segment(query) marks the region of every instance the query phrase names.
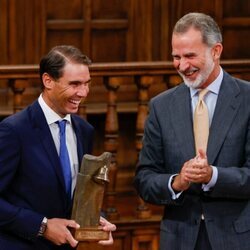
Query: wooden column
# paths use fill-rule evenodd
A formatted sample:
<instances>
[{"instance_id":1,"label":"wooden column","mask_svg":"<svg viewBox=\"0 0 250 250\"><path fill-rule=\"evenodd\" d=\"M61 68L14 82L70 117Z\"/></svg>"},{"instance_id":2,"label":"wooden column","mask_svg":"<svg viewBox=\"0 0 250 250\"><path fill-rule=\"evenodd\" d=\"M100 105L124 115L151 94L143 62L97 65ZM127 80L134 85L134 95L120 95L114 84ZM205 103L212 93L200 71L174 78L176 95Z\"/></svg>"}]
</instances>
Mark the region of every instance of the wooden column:
<instances>
[{"instance_id":1,"label":"wooden column","mask_svg":"<svg viewBox=\"0 0 250 250\"><path fill-rule=\"evenodd\" d=\"M142 139L144 132L144 127L145 123L148 113L148 100L149 102L148 90L151 85L153 82L153 77L151 76L143 76L136 78L136 82L138 89L138 110L136 126L136 149L139 157L139 153L142 148ZM138 198L138 204L136 213L137 217L138 218L143 219L150 218L151 216L151 211L148 207L146 203L139 197Z\"/></svg>"},{"instance_id":2,"label":"wooden column","mask_svg":"<svg viewBox=\"0 0 250 250\"><path fill-rule=\"evenodd\" d=\"M181 77L176 73L177 74L172 75L164 76L164 80L168 89L169 89L176 86L181 82L183 81Z\"/></svg>"},{"instance_id":3,"label":"wooden column","mask_svg":"<svg viewBox=\"0 0 250 250\"><path fill-rule=\"evenodd\" d=\"M15 113L23 109L22 103L23 97L23 92L24 92L26 87L27 81L26 79L13 79L15 80L10 80L10 86L12 90L14 95L13 100L13 112Z\"/></svg>"},{"instance_id":4,"label":"wooden column","mask_svg":"<svg viewBox=\"0 0 250 250\"><path fill-rule=\"evenodd\" d=\"M110 182L107 188L105 197L105 201L104 203L107 216L109 220L119 219L119 215L116 206L116 187L117 165L116 157L118 145L118 130L119 124L118 126L117 104L116 106L117 95L116 93L120 85L119 78L115 77L104 77L104 83L108 91L107 109L105 127L105 131L104 150L112 153L112 158L109 170L109 176Z\"/></svg>"}]
</instances>

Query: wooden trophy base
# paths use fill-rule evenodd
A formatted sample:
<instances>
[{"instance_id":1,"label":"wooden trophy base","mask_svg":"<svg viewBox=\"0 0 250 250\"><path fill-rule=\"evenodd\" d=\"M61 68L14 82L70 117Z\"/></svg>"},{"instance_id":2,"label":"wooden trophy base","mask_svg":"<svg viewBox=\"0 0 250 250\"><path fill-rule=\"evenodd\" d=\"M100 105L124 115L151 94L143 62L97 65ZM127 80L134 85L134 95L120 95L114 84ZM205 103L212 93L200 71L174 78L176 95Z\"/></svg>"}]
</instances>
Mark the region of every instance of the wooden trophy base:
<instances>
[{"instance_id":1,"label":"wooden trophy base","mask_svg":"<svg viewBox=\"0 0 250 250\"><path fill-rule=\"evenodd\" d=\"M75 229L72 233L74 237L77 241L82 242L86 241L88 242L93 241L108 240L109 238L109 232L103 231L101 227L85 227L87 228L83 228Z\"/></svg>"}]
</instances>

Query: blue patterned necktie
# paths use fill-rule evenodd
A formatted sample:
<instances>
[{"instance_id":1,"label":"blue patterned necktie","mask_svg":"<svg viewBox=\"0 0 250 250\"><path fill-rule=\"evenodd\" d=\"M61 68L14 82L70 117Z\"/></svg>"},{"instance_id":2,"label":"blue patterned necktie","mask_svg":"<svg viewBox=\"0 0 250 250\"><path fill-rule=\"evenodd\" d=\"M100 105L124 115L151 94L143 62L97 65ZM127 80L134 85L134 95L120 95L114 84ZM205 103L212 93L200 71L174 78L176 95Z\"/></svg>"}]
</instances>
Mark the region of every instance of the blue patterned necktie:
<instances>
[{"instance_id":1,"label":"blue patterned necktie","mask_svg":"<svg viewBox=\"0 0 250 250\"><path fill-rule=\"evenodd\" d=\"M66 144L66 136L65 134L66 120L60 120L62 121L58 121L57 123L59 127L60 133L60 145L59 156L63 173L64 177L65 184L66 190L68 197L71 197L71 184L72 182L71 169L69 156Z\"/></svg>"}]
</instances>

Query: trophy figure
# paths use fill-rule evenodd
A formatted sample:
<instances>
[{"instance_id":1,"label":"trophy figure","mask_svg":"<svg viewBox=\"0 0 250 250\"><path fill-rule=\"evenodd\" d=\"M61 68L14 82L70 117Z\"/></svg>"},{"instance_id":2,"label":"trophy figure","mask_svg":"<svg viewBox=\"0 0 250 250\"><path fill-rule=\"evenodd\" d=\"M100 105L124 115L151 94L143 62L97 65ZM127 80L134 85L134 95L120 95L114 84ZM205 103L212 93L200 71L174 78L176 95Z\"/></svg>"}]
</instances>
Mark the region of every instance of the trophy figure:
<instances>
[{"instance_id":1,"label":"trophy figure","mask_svg":"<svg viewBox=\"0 0 250 250\"><path fill-rule=\"evenodd\" d=\"M103 231L99 224L100 216L103 200L105 184L109 182L108 175L108 170L110 163L111 153L105 151L103 154L97 157L92 155L85 154L82 160L80 172L78 173L73 205L72 215L71 218L75 220L80 226L80 228L75 230L72 232L75 239L79 241L94 241L105 240L109 238L109 232Z\"/></svg>"}]
</instances>

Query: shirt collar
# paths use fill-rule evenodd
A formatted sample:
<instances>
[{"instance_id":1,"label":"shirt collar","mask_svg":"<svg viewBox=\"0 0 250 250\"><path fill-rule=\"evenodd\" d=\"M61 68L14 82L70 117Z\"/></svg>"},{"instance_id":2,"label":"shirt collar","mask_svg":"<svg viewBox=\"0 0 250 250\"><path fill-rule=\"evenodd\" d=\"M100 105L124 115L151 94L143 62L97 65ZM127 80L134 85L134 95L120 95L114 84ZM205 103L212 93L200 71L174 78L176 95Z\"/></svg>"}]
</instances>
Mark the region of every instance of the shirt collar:
<instances>
[{"instance_id":1,"label":"shirt collar","mask_svg":"<svg viewBox=\"0 0 250 250\"><path fill-rule=\"evenodd\" d=\"M222 81L223 77L223 71L221 67L220 68L220 72L218 76L207 88L209 91L214 93L214 94L218 95ZM191 98L193 98L199 90L199 89L190 88L190 92Z\"/></svg>"},{"instance_id":2,"label":"shirt collar","mask_svg":"<svg viewBox=\"0 0 250 250\"><path fill-rule=\"evenodd\" d=\"M48 124L49 125L54 123L60 120L64 119L71 123L71 116L72 115L68 114L63 118L61 117L53 110L47 105L42 96L42 94L39 95L38 101L42 109Z\"/></svg>"}]
</instances>

